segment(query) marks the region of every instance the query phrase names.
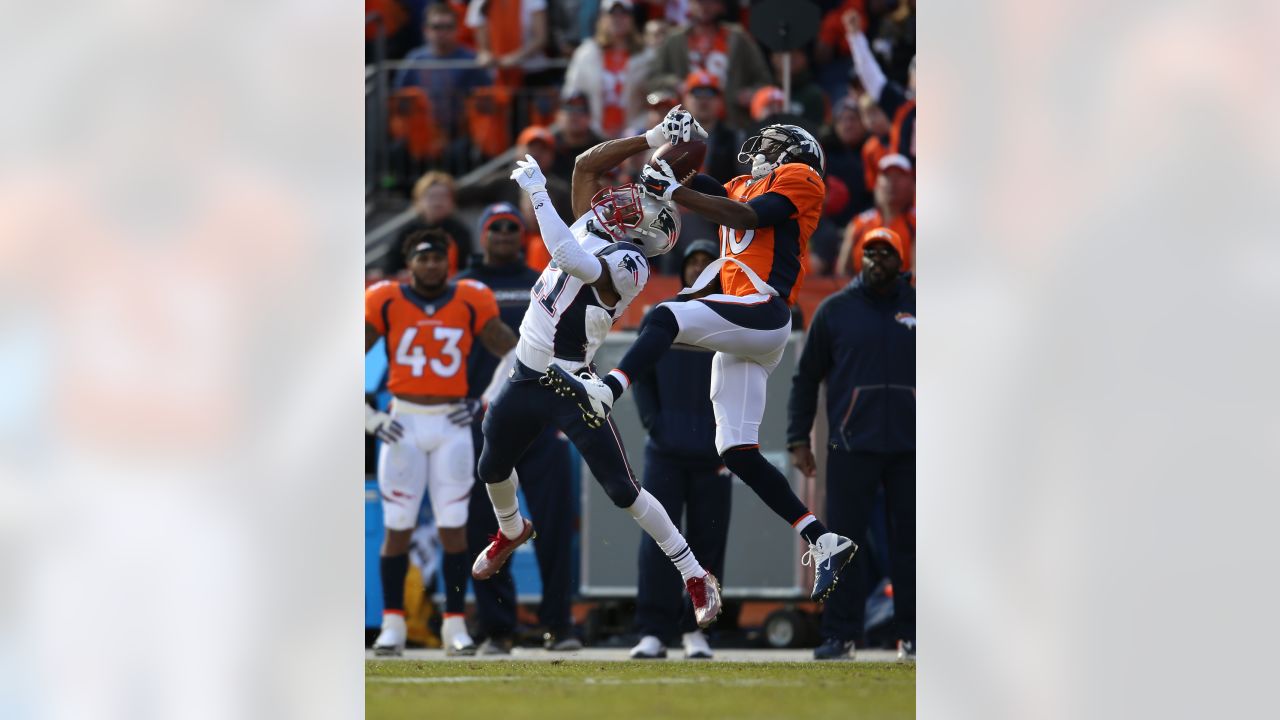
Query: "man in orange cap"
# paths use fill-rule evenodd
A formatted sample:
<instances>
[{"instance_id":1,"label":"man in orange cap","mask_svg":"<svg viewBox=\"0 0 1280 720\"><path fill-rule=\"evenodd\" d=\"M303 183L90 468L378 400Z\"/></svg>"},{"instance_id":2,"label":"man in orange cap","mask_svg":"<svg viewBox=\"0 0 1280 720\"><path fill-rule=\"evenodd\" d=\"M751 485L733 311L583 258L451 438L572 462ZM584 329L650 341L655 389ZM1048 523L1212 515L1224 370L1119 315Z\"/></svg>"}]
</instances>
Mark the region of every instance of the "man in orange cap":
<instances>
[{"instance_id":1,"label":"man in orange cap","mask_svg":"<svg viewBox=\"0 0 1280 720\"><path fill-rule=\"evenodd\" d=\"M914 268L915 240L915 184L912 164L909 159L900 154L889 154L880 159L874 191L875 207L858 215L850 226L845 236L836 265L837 274L854 275L862 271L862 251L867 233L876 228L889 228L901 239L900 255L904 271Z\"/></svg>"},{"instance_id":2,"label":"man in orange cap","mask_svg":"<svg viewBox=\"0 0 1280 720\"><path fill-rule=\"evenodd\" d=\"M831 530L864 544L877 494L884 487L889 573L894 591L894 621L900 642L900 658L915 657L915 290L901 273L903 241L893 230L878 228L868 231L862 246L862 271L846 288L824 300L814 315L793 380L789 405L787 439L793 465L812 478L817 472L812 446L816 440L828 448L826 463L826 516ZM883 574L883 554L866 552L856 554L847 572L851 580L837 584L822 610L822 644L813 652L816 660L850 657L863 631L865 599ZM811 438L819 385L826 381L827 432Z\"/></svg>"}]
</instances>

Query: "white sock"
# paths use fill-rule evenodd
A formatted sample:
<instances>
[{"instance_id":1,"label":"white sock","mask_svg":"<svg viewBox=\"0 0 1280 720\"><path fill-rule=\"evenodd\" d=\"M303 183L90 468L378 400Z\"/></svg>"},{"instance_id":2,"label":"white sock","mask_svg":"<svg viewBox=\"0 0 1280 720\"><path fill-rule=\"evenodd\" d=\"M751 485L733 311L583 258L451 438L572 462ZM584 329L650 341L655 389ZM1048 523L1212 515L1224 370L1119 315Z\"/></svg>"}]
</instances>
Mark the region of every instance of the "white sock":
<instances>
[{"instance_id":1,"label":"white sock","mask_svg":"<svg viewBox=\"0 0 1280 720\"><path fill-rule=\"evenodd\" d=\"M641 489L636 502L626 509L636 521L672 561L681 575L683 581L703 576L707 573L699 564L684 538L671 521L665 509L658 500L646 490Z\"/></svg>"},{"instance_id":2,"label":"white sock","mask_svg":"<svg viewBox=\"0 0 1280 720\"><path fill-rule=\"evenodd\" d=\"M608 377L613 377L620 385L622 390L625 392L631 383L629 378L625 373L618 369L614 369L608 373Z\"/></svg>"},{"instance_id":3,"label":"white sock","mask_svg":"<svg viewBox=\"0 0 1280 720\"><path fill-rule=\"evenodd\" d=\"M810 512L805 515L796 523L794 527L798 534L803 535L803 531L806 527L817 519L815 515Z\"/></svg>"},{"instance_id":4,"label":"white sock","mask_svg":"<svg viewBox=\"0 0 1280 720\"><path fill-rule=\"evenodd\" d=\"M497 483L486 483L486 487L497 518L500 530L508 539L514 539L520 535L524 528L524 520L520 513L517 495L517 473L513 470L511 475L507 479Z\"/></svg>"}]
</instances>

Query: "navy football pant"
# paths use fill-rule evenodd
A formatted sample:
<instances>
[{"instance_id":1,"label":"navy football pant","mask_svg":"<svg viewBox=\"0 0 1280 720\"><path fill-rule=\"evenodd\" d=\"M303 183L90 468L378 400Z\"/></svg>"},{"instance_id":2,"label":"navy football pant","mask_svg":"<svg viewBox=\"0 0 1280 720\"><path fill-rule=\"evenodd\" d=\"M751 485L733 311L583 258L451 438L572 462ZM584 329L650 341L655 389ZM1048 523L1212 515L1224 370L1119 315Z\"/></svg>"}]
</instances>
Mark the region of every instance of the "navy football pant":
<instances>
[{"instance_id":1,"label":"navy football pant","mask_svg":"<svg viewBox=\"0 0 1280 720\"><path fill-rule=\"evenodd\" d=\"M618 508L627 508L634 504L639 495L639 485L626 457L620 434L611 418L601 427L592 429L583 420L581 411L572 399L560 397L551 389L539 383L540 374L517 361L513 375L489 408L482 422L484 445L478 465L479 478L486 483L500 482L508 478L535 439L549 426L558 429L569 437L606 493Z\"/></svg>"},{"instance_id":2,"label":"navy football pant","mask_svg":"<svg viewBox=\"0 0 1280 720\"><path fill-rule=\"evenodd\" d=\"M866 534L877 489L883 485L885 492L891 582L894 589L894 616L899 638L915 641L915 453L880 454L832 449L827 458L827 525L830 530L853 539L861 545L866 544ZM822 635L845 640L862 639L866 597L870 590L865 580L870 574L865 566L870 560L870 553L859 551L843 574L854 581L838 583L824 605L822 615Z\"/></svg>"}]
</instances>

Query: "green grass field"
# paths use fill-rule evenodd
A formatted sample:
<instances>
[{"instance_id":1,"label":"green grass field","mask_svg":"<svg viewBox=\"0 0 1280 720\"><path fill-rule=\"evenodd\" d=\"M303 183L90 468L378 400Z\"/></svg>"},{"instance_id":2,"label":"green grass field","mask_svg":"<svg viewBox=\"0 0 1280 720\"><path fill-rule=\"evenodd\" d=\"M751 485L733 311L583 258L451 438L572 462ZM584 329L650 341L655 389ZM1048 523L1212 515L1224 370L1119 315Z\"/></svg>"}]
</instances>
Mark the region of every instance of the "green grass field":
<instances>
[{"instance_id":1,"label":"green grass field","mask_svg":"<svg viewBox=\"0 0 1280 720\"><path fill-rule=\"evenodd\" d=\"M620 718L656 719L677 717L770 719L827 717L840 718L912 718L915 713L915 664L875 663L773 663L601 662L567 660L550 662L366 661L366 717L372 720L447 718L451 720L477 718L614 720Z\"/></svg>"}]
</instances>

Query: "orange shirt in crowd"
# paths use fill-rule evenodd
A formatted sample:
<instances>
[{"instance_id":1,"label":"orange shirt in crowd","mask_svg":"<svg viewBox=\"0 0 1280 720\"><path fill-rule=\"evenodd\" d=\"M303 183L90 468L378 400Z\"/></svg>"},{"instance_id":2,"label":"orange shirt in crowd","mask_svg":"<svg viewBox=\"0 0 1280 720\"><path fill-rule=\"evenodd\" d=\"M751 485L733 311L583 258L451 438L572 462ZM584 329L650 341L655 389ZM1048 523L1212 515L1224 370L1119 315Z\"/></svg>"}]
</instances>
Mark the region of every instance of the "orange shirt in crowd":
<instances>
[{"instance_id":1,"label":"orange shirt in crowd","mask_svg":"<svg viewBox=\"0 0 1280 720\"><path fill-rule=\"evenodd\" d=\"M626 73L629 56L624 48L612 48L604 51L604 63L602 80L604 84L603 90L602 129L604 134L609 137L620 137L626 123L626 101L628 90L626 86Z\"/></svg>"},{"instance_id":2,"label":"orange shirt in crowd","mask_svg":"<svg viewBox=\"0 0 1280 720\"><path fill-rule=\"evenodd\" d=\"M916 211L913 206L906 214L897 217L887 224L883 222L883 218L878 210L874 208L859 214L850 225L845 238L853 238L853 243L849 260L854 275L860 273L862 264L862 249L864 236L871 230L880 227L886 227L898 234L903 242L905 255L902 259L902 268L904 272L913 269L915 237Z\"/></svg>"},{"instance_id":3,"label":"orange shirt in crowd","mask_svg":"<svg viewBox=\"0 0 1280 720\"><path fill-rule=\"evenodd\" d=\"M488 0L488 6L485 14L487 23L482 31L488 32L489 50L494 57L500 57L519 50L523 45L522 11L521 6L523 0ZM518 67L514 68L499 68L497 72L498 84L509 87L519 86L524 71Z\"/></svg>"},{"instance_id":4,"label":"orange shirt in crowd","mask_svg":"<svg viewBox=\"0 0 1280 720\"><path fill-rule=\"evenodd\" d=\"M717 26L712 33L705 35L690 31L688 35L690 73L702 70L716 77L722 87L726 85L728 69L728 31L722 26Z\"/></svg>"},{"instance_id":5,"label":"orange shirt in crowd","mask_svg":"<svg viewBox=\"0 0 1280 720\"><path fill-rule=\"evenodd\" d=\"M876 135L871 135L864 143L861 149L861 155L863 164L865 185L868 190L874 190L875 182L878 175L879 162L889 151Z\"/></svg>"},{"instance_id":6,"label":"orange shirt in crowd","mask_svg":"<svg viewBox=\"0 0 1280 720\"><path fill-rule=\"evenodd\" d=\"M487 323L498 315L498 305L492 290L482 283L472 280L450 281L444 295L428 300L414 291L409 283L383 281L366 289L366 323L384 336L388 355L388 389L395 395L462 397L467 396L467 359L475 339Z\"/></svg>"},{"instance_id":7,"label":"orange shirt in crowd","mask_svg":"<svg viewBox=\"0 0 1280 720\"><path fill-rule=\"evenodd\" d=\"M540 272L545 269L551 260L550 254L539 233L525 233L523 241L525 260L525 264L529 267Z\"/></svg>"}]
</instances>

